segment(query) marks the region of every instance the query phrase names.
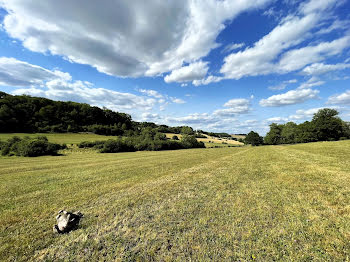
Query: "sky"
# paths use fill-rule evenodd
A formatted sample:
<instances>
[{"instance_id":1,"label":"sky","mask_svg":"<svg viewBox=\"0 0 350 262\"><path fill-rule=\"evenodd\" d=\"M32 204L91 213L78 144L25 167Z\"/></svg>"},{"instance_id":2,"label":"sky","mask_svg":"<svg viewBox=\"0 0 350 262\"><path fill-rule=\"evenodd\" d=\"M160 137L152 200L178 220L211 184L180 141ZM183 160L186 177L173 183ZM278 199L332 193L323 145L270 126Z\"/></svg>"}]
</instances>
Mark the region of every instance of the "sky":
<instances>
[{"instance_id":1,"label":"sky","mask_svg":"<svg viewBox=\"0 0 350 262\"><path fill-rule=\"evenodd\" d=\"M265 135L271 123L302 122L312 119L314 113L325 107L338 109L343 120L350 121L350 0L230 0L132 0L101 0L59 0L34 1L20 0L0 0L0 90L15 95L24 94L49 98L55 100L81 102L130 114L135 121L147 121L173 126L188 125L194 128L214 132L245 133L253 130Z\"/></svg>"}]
</instances>

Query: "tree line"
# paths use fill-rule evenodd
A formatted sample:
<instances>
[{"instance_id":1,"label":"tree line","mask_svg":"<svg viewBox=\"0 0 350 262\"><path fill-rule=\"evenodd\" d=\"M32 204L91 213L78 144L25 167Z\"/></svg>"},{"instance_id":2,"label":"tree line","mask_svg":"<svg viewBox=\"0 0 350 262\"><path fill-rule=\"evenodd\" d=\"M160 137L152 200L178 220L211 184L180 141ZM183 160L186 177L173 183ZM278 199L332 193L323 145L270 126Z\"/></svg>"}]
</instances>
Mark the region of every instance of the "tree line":
<instances>
[{"instance_id":1,"label":"tree line","mask_svg":"<svg viewBox=\"0 0 350 262\"><path fill-rule=\"evenodd\" d=\"M311 121L307 121L300 124L297 124L293 122L289 122L284 124L271 123L269 131L264 138L252 130L243 141L246 144L250 144L255 146L264 144L269 145L304 143L323 141L334 141L350 139L350 123L344 121L338 117L339 112L336 109L324 108L315 113Z\"/></svg>"},{"instance_id":2,"label":"tree line","mask_svg":"<svg viewBox=\"0 0 350 262\"><path fill-rule=\"evenodd\" d=\"M197 133L190 127L186 126L170 127L166 125L157 125L151 122L134 122L129 114L115 112L106 108L101 108L82 103L55 101L49 99L24 95L16 96L11 95L4 92L0 92L0 133L38 133L59 132L63 133L68 132L90 132L101 135L122 136L131 136L140 135L143 129L150 128L162 133L169 133L193 135Z\"/></svg>"}]
</instances>

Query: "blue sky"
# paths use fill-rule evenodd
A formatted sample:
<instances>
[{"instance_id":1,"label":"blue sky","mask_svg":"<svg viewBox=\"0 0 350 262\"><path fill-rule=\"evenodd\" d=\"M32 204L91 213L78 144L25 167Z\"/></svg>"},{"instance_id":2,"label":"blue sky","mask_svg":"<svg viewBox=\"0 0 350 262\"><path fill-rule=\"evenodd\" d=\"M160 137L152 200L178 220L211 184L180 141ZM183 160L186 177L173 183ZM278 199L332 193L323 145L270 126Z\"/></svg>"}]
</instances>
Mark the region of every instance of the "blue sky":
<instances>
[{"instance_id":1,"label":"blue sky","mask_svg":"<svg viewBox=\"0 0 350 262\"><path fill-rule=\"evenodd\" d=\"M265 134L270 123L301 122L309 120L318 109L326 107L336 108L344 120L350 121L350 1L312 0L307 1L289 0L257 0L235 1L222 0L134 1L50 0L46 1L0 0L0 90L13 94L26 94L58 100L83 102L131 114L136 121L148 121L170 125L189 125L195 128L210 131L237 133L246 133L252 130Z\"/></svg>"}]
</instances>

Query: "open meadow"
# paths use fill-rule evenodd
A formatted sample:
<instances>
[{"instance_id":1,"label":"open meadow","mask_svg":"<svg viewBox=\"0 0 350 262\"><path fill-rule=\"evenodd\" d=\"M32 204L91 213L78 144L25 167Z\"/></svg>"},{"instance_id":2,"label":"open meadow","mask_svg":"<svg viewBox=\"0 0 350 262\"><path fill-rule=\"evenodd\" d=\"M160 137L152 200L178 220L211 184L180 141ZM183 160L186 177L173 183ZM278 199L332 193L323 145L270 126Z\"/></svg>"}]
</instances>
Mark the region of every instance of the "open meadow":
<instances>
[{"instance_id":1,"label":"open meadow","mask_svg":"<svg viewBox=\"0 0 350 262\"><path fill-rule=\"evenodd\" d=\"M280 146L193 149L172 151L102 154L89 149L65 149L60 156L46 156L34 158L14 157L0 157L0 261L50 261L54 260L157 261L252 261L350 261L350 141L340 141ZM79 228L71 233L59 235L52 232L56 214L60 209L79 210L85 215ZM72 138L70 144L79 141Z\"/></svg>"}]
</instances>

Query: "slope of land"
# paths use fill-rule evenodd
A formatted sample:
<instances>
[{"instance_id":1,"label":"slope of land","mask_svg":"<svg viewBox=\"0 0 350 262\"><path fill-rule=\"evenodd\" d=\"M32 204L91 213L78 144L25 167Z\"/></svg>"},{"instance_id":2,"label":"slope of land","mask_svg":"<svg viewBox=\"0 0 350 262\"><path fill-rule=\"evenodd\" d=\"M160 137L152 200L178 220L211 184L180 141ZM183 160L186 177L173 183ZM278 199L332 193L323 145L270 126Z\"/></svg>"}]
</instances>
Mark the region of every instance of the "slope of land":
<instances>
[{"instance_id":1,"label":"slope of land","mask_svg":"<svg viewBox=\"0 0 350 262\"><path fill-rule=\"evenodd\" d=\"M326 261L346 261L350 256L350 141L342 141L280 146L247 147L108 154L99 154L94 151L77 149L64 151L65 156L32 158L0 157L0 261L73 260L77 257L81 260L142 260L183 261L187 260L204 261L237 260ZM85 215L80 228L68 234L56 235L52 233L56 212L63 208L82 211Z\"/></svg>"}]
</instances>

